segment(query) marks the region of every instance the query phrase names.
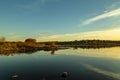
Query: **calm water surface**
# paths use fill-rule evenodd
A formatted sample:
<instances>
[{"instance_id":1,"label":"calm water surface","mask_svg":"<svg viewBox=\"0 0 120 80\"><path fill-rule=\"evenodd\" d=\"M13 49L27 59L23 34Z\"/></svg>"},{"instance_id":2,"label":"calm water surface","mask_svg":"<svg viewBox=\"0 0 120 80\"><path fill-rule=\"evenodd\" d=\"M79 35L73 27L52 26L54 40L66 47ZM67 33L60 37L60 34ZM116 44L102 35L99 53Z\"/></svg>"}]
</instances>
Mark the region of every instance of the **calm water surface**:
<instances>
[{"instance_id":1,"label":"calm water surface","mask_svg":"<svg viewBox=\"0 0 120 80\"><path fill-rule=\"evenodd\" d=\"M12 77L14 75L18 75L19 79L17 80L120 80L120 48L104 48L102 49L73 49L59 50L57 51L53 54L50 53L52 52L39 51L32 54L24 54L26 53L21 54L9 55L10 56L1 55L0 58L0 80L13 80ZM68 72L69 74L69 76L65 79L60 77L63 72Z\"/></svg>"}]
</instances>

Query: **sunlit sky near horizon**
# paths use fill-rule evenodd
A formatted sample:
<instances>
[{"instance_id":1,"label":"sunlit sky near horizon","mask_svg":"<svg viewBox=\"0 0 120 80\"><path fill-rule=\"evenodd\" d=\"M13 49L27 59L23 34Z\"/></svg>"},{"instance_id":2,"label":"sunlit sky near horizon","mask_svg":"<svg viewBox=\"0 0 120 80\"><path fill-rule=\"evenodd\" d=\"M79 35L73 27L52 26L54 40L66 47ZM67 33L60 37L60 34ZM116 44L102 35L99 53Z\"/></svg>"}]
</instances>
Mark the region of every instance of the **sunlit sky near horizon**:
<instances>
[{"instance_id":1,"label":"sunlit sky near horizon","mask_svg":"<svg viewBox=\"0 0 120 80\"><path fill-rule=\"evenodd\" d=\"M38 40L36 41L65 41L87 39L93 39L112 40L120 40L120 0L0 0L0 37L5 37L7 41L8 40L13 41L23 41L27 38L34 38Z\"/></svg>"}]
</instances>

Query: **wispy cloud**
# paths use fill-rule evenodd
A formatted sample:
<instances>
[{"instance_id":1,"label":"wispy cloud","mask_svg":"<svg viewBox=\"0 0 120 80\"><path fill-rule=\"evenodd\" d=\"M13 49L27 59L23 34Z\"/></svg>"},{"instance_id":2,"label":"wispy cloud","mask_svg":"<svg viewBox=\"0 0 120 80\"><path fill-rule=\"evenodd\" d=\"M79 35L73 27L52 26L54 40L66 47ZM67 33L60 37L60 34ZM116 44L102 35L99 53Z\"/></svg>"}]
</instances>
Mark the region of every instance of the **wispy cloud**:
<instances>
[{"instance_id":1,"label":"wispy cloud","mask_svg":"<svg viewBox=\"0 0 120 80\"><path fill-rule=\"evenodd\" d=\"M91 18L83 22L82 25L87 25L102 19L113 17L120 16L120 8L107 12L104 12L104 13L97 16Z\"/></svg>"},{"instance_id":2,"label":"wispy cloud","mask_svg":"<svg viewBox=\"0 0 120 80\"><path fill-rule=\"evenodd\" d=\"M14 41L21 41L22 40L23 41L27 38L32 38L30 37L37 39L37 41L70 41L77 40L90 39L94 39L109 40L120 40L120 35L119 37L120 32L120 28L113 28L115 29L110 29L106 30L96 31L82 32L78 33L80 32L76 33L66 34L57 34L48 36L43 34L44 35L37 35L37 33L35 37L35 35L30 36L32 35L28 35L22 34L23 35L20 34L10 33L5 36L3 36L7 38L7 40Z\"/></svg>"},{"instance_id":3,"label":"wispy cloud","mask_svg":"<svg viewBox=\"0 0 120 80\"><path fill-rule=\"evenodd\" d=\"M20 5L20 8L27 10L31 10L31 11L40 9L41 7L45 5L49 2L53 2L58 1L60 0L33 0L33 2L31 2L27 1L29 2L23 5Z\"/></svg>"},{"instance_id":4,"label":"wispy cloud","mask_svg":"<svg viewBox=\"0 0 120 80\"><path fill-rule=\"evenodd\" d=\"M20 5L20 9L21 8L25 9L30 10L40 7L46 3L46 0L34 0L34 1L30 3L30 2L27 3L23 5Z\"/></svg>"},{"instance_id":5,"label":"wispy cloud","mask_svg":"<svg viewBox=\"0 0 120 80\"><path fill-rule=\"evenodd\" d=\"M89 39L100 39L104 40L102 39L111 40L120 40L119 33L120 35L120 28L114 28L116 29L111 29L98 31L94 31L86 32L78 33L64 34L59 34L48 36L42 36L37 38L37 40L42 41L69 41L74 40Z\"/></svg>"},{"instance_id":6,"label":"wispy cloud","mask_svg":"<svg viewBox=\"0 0 120 80\"><path fill-rule=\"evenodd\" d=\"M118 0L115 1L117 2L114 2L111 6L107 7L105 12L110 12L108 11L114 10L120 8L120 0L116 1Z\"/></svg>"},{"instance_id":7,"label":"wispy cloud","mask_svg":"<svg viewBox=\"0 0 120 80\"><path fill-rule=\"evenodd\" d=\"M120 79L120 74L119 73L115 73L108 71L100 69L88 64L82 64L83 66L89 70L90 70L99 74L100 74L111 77L116 79Z\"/></svg>"}]
</instances>

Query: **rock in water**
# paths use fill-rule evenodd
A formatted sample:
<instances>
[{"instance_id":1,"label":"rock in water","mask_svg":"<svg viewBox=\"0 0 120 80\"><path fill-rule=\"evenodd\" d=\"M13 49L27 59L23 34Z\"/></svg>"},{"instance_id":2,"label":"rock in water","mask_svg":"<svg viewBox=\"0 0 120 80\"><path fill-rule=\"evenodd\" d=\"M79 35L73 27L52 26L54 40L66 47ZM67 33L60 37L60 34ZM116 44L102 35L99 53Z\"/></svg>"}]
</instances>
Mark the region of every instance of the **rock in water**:
<instances>
[{"instance_id":1,"label":"rock in water","mask_svg":"<svg viewBox=\"0 0 120 80\"><path fill-rule=\"evenodd\" d=\"M18 77L18 75L13 75L12 78L14 78Z\"/></svg>"},{"instance_id":2,"label":"rock in water","mask_svg":"<svg viewBox=\"0 0 120 80\"><path fill-rule=\"evenodd\" d=\"M63 78L67 78L68 76L68 72L63 72L61 76Z\"/></svg>"},{"instance_id":3,"label":"rock in water","mask_svg":"<svg viewBox=\"0 0 120 80\"><path fill-rule=\"evenodd\" d=\"M41 80L46 80L45 77Z\"/></svg>"},{"instance_id":4,"label":"rock in water","mask_svg":"<svg viewBox=\"0 0 120 80\"><path fill-rule=\"evenodd\" d=\"M20 76L17 75L13 75L12 78L14 80L19 80L18 77Z\"/></svg>"}]
</instances>

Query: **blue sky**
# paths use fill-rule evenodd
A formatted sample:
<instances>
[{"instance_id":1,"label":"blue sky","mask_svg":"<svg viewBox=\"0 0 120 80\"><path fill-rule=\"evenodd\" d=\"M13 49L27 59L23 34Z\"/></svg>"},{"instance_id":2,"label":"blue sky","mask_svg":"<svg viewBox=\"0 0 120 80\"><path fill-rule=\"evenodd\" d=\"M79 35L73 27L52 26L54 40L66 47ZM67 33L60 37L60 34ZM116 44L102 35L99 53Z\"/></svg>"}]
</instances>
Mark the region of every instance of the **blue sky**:
<instances>
[{"instance_id":1,"label":"blue sky","mask_svg":"<svg viewBox=\"0 0 120 80\"><path fill-rule=\"evenodd\" d=\"M72 40L91 39L105 39L116 40L120 40L120 36L117 34L120 34L120 0L0 0L0 37L4 36L7 40L19 41L20 40L24 41L27 38L34 38L38 40L39 41L49 41L63 40L61 41L68 40Z\"/></svg>"}]
</instances>

